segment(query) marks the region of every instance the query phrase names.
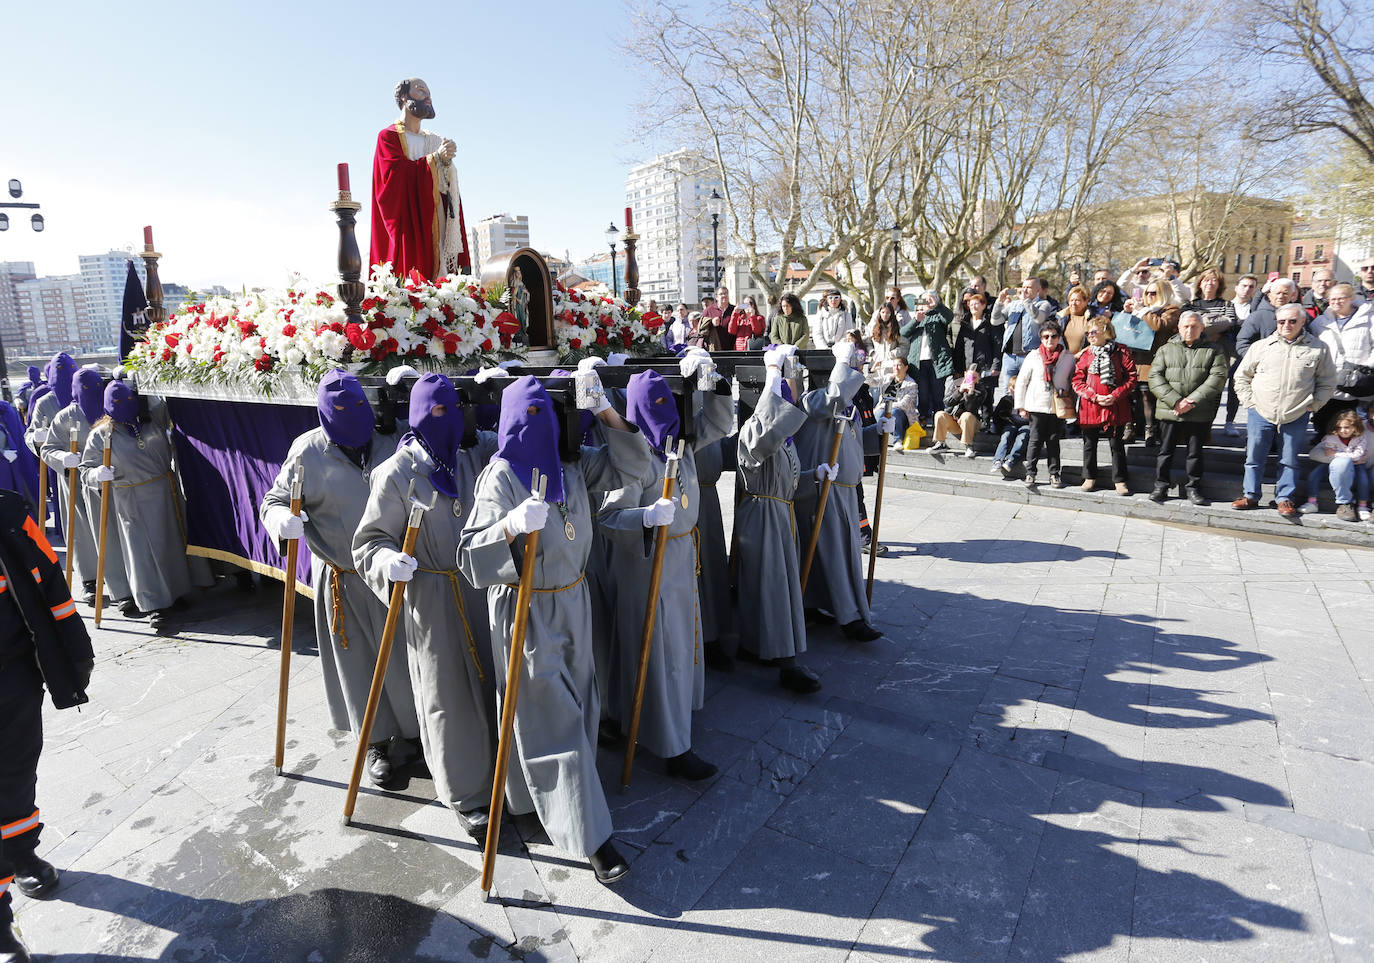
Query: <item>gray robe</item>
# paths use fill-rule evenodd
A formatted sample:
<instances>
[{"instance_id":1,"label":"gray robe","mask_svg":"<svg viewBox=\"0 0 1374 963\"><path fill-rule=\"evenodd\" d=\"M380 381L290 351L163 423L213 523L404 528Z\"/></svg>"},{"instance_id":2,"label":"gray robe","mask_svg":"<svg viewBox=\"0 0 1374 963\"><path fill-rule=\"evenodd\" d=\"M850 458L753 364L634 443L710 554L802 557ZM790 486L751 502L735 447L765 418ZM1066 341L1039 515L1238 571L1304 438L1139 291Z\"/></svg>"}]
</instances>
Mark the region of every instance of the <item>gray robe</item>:
<instances>
[{"instance_id":1,"label":"gray robe","mask_svg":"<svg viewBox=\"0 0 1374 963\"><path fill-rule=\"evenodd\" d=\"M464 522L472 508L475 480L495 450L495 434L480 431L475 447L460 451L456 468L457 500L437 493L428 478L436 466L417 440L408 440L373 473L371 494L353 542L353 560L378 598L389 599L392 584L379 558L382 549L401 550L410 508L406 495L413 479L416 498L424 503L435 497L435 506L423 516L414 555L419 566L404 593L408 663L419 716L422 745L433 776L438 800L456 811L465 812L488 805L493 781L496 737L495 690L485 593L472 587L460 575L456 563Z\"/></svg>"},{"instance_id":2,"label":"gray robe","mask_svg":"<svg viewBox=\"0 0 1374 963\"><path fill-rule=\"evenodd\" d=\"M699 563L696 530L700 500L695 451L688 450L676 470L675 501L679 507L668 530L637 743L662 758L672 758L691 749L691 711L702 707L704 695L704 666L701 655L702 633L696 571ZM645 473L607 495L599 517L611 544L611 566L617 577L616 651L619 719L628 725L638 670L656 530L643 527L644 508L661 498L666 462L651 456ZM715 444L730 431L734 414L730 397L706 393L695 419L696 449Z\"/></svg>"},{"instance_id":3,"label":"gray robe","mask_svg":"<svg viewBox=\"0 0 1374 963\"><path fill-rule=\"evenodd\" d=\"M804 601L806 607L825 608L843 625L859 620L871 623L860 539L860 519L856 486L862 483L865 436L860 433L874 434L871 429L862 429L857 408L847 418L838 458L838 474L830 487L824 518ZM804 555L814 524L820 485L815 476L815 467L828 460L835 433L836 418L851 407L853 395L863 383L863 374L851 368L838 383L832 380L825 388L807 392L800 402L809 419L795 437L801 469L796 499L799 544Z\"/></svg>"},{"instance_id":4,"label":"gray robe","mask_svg":"<svg viewBox=\"0 0 1374 963\"><path fill-rule=\"evenodd\" d=\"M51 421L48 439L41 447L41 459L57 473L60 510L68 551L74 551L73 568L73 582L93 582L97 576L100 508L100 493L81 484L78 477L76 532L67 532L66 525L69 511L67 473L61 466L63 455L70 450L70 432L73 427L78 429L77 453L83 452L92 428L78 405L73 403L60 411ZM112 524L106 540L106 560L104 572L104 590L112 600L121 601L130 597L131 592L120 540Z\"/></svg>"},{"instance_id":5,"label":"gray robe","mask_svg":"<svg viewBox=\"0 0 1374 963\"><path fill-rule=\"evenodd\" d=\"M807 421L804 411L765 388L751 417L740 426L737 445L739 469L745 493L736 512L735 525L738 532L739 563L736 569L740 645L766 659L791 657L806 651L806 631L799 580L799 560L792 500L797 486L800 467L795 448L787 439Z\"/></svg>"},{"instance_id":6,"label":"gray robe","mask_svg":"<svg viewBox=\"0 0 1374 963\"><path fill-rule=\"evenodd\" d=\"M172 468L172 450L166 433L154 424L142 425L137 440L126 426L110 422L101 430L92 430L84 446L81 464L81 482L99 496L101 485L95 474L101 465L105 433L113 429L111 501L111 525L116 523L133 600L144 613L169 607L192 589L187 560L183 508Z\"/></svg>"},{"instance_id":7,"label":"gray robe","mask_svg":"<svg viewBox=\"0 0 1374 963\"><path fill-rule=\"evenodd\" d=\"M614 490L646 472L650 453L641 433L611 430L605 448L584 448L579 462L562 464L567 520L574 526L574 540L567 539L563 514L552 504L539 543L524 648L523 672L515 720L513 755L506 786L507 805L513 815L535 811L552 842L564 851L586 857L600 847L612 834L611 818L596 767L597 734L600 716L592 652L593 626L590 595L584 575L590 549L592 516L588 493ZM483 472L477 483L477 501L463 535L459 559L463 572L474 585L487 589L493 651L502 670L497 679L498 702L503 692L525 542L524 535L507 544L502 523L506 513L529 497L529 478L519 479L508 462L496 458Z\"/></svg>"},{"instance_id":8,"label":"gray robe","mask_svg":"<svg viewBox=\"0 0 1374 963\"><path fill-rule=\"evenodd\" d=\"M723 528L723 519L717 487L722 472L724 439L697 449L695 458L700 490L697 525L699 533L699 568L698 581L703 637L708 642L722 640L731 630L732 622L728 544Z\"/></svg>"},{"instance_id":9,"label":"gray robe","mask_svg":"<svg viewBox=\"0 0 1374 963\"><path fill-rule=\"evenodd\" d=\"M33 407L25 431L25 443L40 459L39 472L47 472L47 490L51 499L53 487L57 484L54 475L42 461L42 444L36 438L38 430L49 430L52 421L62 408L55 394L50 391L43 395ZM51 511L51 506L44 506L45 513Z\"/></svg>"},{"instance_id":10,"label":"gray robe","mask_svg":"<svg viewBox=\"0 0 1374 963\"><path fill-rule=\"evenodd\" d=\"M332 728L357 734L361 731L387 610L353 567L352 543L368 500L370 475L394 452L399 435L374 434L365 469L360 469L319 427L301 434L293 443L282 468L259 508L261 518L273 507L290 508L291 478L298 464L302 469L302 509L308 519L304 524L304 540L310 549L316 637ZM413 739L420 732L404 651L404 627L399 627L397 644L393 646L370 738L375 744L397 736Z\"/></svg>"}]
</instances>

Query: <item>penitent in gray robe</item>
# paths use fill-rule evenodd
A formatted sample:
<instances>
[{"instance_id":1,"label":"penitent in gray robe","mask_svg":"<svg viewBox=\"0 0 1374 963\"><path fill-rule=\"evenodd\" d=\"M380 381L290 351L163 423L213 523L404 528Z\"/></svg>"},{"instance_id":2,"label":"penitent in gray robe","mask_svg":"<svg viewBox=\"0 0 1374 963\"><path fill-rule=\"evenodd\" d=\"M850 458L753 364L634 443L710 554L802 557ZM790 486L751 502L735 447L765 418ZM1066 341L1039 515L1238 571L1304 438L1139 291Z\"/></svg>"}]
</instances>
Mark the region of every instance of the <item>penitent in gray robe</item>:
<instances>
[{"instance_id":1,"label":"penitent in gray robe","mask_svg":"<svg viewBox=\"0 0 1374 963\"><path fill-rule=\"evenodd\" d=\"M668 530L637 743L662 758L672 758L691 749L691 711L702 707L704 695L703 641L696 572L698 563L696 527L701 496L694 450L688 449L676 469L675 501L679 507ZM660 498L667 464L654 454L644 474L607 495L599 516L611 545L611 568L617 577L616 657L618 665L618 706L622 723L629 722L638 670L656 531L643 526L644 508ZM732 398L707 392L695 419L696 449L717 443L733 426Z\"/></svg>"},{"instance_id":2,"label":"penitent in gray robe","mask_svg":"<svg viewBox=\"0 0 1374 963\"><path fill-rule=\"evenodd\" d=\"M187 562L183 507L172 469L172 451L166 433L154 424L141 425L137 439L125 425L111 422L101 429L91 431L83 450L81 465L81 483L99 497L101 483L94 477L102 462L105 433L113 430L112 466L115 477L111 485L111 525L116 522L132 596L138 606L144 613L166 608L191 591L191 581Z\"/></svg>"},{"instance_id":3,"label":"penitent in gray robe","mask_svg":"<svg viewBox=\"0 0 1374 963\"><path fill-rule=\"evenodd\" d=\"M51 498L52 490L57 483L56 477L42 461L42 443L38 439L40 433L47 434L52 421L62 408L57 397L51 390L43 395L33 407L29 414L29 420L25 430L25 441L28 446L40 459L40 471L47 472L47 489ZM49 507L45 506L45 512L50 511Z\"/></svg>"},{"instance_id":4,"label":"penitent in gray robe","mask_svg":"<svg viewBox=\"0 0 1374 963\"><path fill-rule=\"evenodd\" d=\"M845 367L838 382L833 377L826 387L805 393L800 404L809 419L795 435L801 469L796 501L799 541L803 555L812 531L818 503L820 483L815 478L815 467L828 460L835 433L836 418L848 410L838 460L838 474L831 487L805 597L805 606L828 609L842 625L857 621L872 622L866 595L866 577L863 569L857 485L861 484L864 464L864 432L876 438L872 429L862 429L857 410L851 407L853 395L863 383L862 373Z\"/></svg>"},{"instance_id":5,"label":"penitent in gray robe","mask_svg":"<svg viewBox=\"0 0 1374 963\"><path fill-rule=\"evenodd\" d=\"M56 473L60 509L68 551L74 551L73 566L73 582L93 582L97 577L100 506L100 492L82 485L78 477L75 533L65 531L69 511L68 496L68 473L62 467L62 458L70 449L70 434L72 427L78 430L77 453L83 452L92 428L78 405L74 403L57 413L50 423L48 440L41 446L41 458ZM112 529L106 538L106 560L104 572L104 590L110 599L117 601L128 599L131 593L120 540Z\"/></svg>"},{"instance_id":6,"label":"penitent in gray robe","mask_svg":"<svg viewBox=\"0 0 1374 963\"><path fill-rule=\"evenodd\" d=\"M607 430L605 448L584 448L579 462L562 464L566 519L574 526L574 539L567 539L564 513L551 504L535 560L522 675L515 720L513 754L506 787L507 804L513 816L535 811L552 842L564 851L585 857L597 850L612 834L611 818L596 767L599 702L594 677L591 600L584 574L590 548L592 516L588 493L615 490L648 470L649 450L639 431ZM487 589L491 636L497 665L507 665L526 536L506 543L503 522L507 513L530 496L529 478L519 479L506 461L495 458L478 479L475 507L464 532L459 558L462 571L474 585ZM505 688L504 667L497 679L498 701Z\"/></svg>"},{"instance_id":7,"label":"penitent in gray robe","mask_svg":"<svg viewBox=\"0 0 1374 963\"><path fill-rule=\"evenodd\" d=\"M699 534L699 568L698 583L703 637L706 642L720 641L730 632L732 624L728 548L717 486L723 467L723 446L733 440L726 438L696 449L695 456L700 491L697 526Z\"/></svg>"},{"instance_id":8,"label":"penitent in gray robe","mask_svg":"<svg viewBox=\"0 0 1374 963\"><path fill-rule=\"evenodd\" d=\"M318 427L300 435L294 442L271 489L264 495L259 516L276 507L290 509L292 477L298 465L302 470L302 509L308 520L304 524L304 539L310 550L316 635L328 708L333 729L360 733L386 616L386 603L380 602L353 566L352 543L368 499L370 474L395 451L398 435L373 434L365 468L361 468ZM415 738L419 731L414 699L404 656L404 627L400 627L391 655L370 738L374 744L394 737Z\"/></svg>"},{"instance_id":9,"label":"penitent in gray robe","mask_svg":"<svg viewBox=\"0 0 1374 963\"><path fill-rule=\"evenodd\" d=\"M738 590L737 621L741 646L766 659L791 657L806 651L806 631L799 579L799 561L792 501L798 482L799 464L795 448L788 438L806 422L805 412L767 388L750 418L740 426L738 441L738 470L743 481L744 495L736 511L735 526L738 532L739 562L735 571Z\"/></svg>"},{"instance_id":10,"label":"penitent in gray robe","mask_svg":"<svg viewBox=\"0 0 1374 963\"><path fill-rule=\"evenodd\" d=\"M495 450L495 434L479 431L476 446L458 452L455 480L458 499L436 493L429 479L435 463L416 439L409 440L373 473L371 493L353 544L353 560L378 598L388 599L392 585L379 558L381 549L401 550L410 508L407 496L412 479L418 501L437 500L421 521L415 553L418 569L404 591L408 663L419 716L422 745L433 776L438 801L461 813L490 804L496 741L495 689L485 592L473 588L460 574L456 564L464 522L472 509L475 481Z\"/></svg>"}]
</instances>

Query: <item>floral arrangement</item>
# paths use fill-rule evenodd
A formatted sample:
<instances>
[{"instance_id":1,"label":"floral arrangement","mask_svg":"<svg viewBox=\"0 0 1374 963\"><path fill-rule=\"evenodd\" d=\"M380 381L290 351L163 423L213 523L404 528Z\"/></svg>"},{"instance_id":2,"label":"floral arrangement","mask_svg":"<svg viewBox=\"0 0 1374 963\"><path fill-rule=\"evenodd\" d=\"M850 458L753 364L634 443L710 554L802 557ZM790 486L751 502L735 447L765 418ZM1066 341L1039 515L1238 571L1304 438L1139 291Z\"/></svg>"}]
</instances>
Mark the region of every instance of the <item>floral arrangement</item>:
<instances>
[{"instance_id":1,"label":"floral arrangement","mask_svg":"<svg viewBox=\"0 0 1374 963\"><path fill-rule=\"evenodd\" d=\"M348 322L342 301L322 288L296 285L284 291L247 293L238 297L219 297L188 304L164 322L150 326L125 361L127 367L148 373L158 380L235 385L268 392L281 378L293 375L312 381L340 365L363 374L378 374L401 363L436 370L464 371L525 355L525 347L514 340L521 325L501 301L506 291L484 289L475 278L457 276L428 281L414 271L400 278L385 263L373 269L361 307L361 322ZM583 357L613 353L652 354L661 350L658 336L663 320L653 313L643 315L620 298L591 298L556 283L553 294L554 324L560 362L574 363Z\"/></svg>"}]
</instances>

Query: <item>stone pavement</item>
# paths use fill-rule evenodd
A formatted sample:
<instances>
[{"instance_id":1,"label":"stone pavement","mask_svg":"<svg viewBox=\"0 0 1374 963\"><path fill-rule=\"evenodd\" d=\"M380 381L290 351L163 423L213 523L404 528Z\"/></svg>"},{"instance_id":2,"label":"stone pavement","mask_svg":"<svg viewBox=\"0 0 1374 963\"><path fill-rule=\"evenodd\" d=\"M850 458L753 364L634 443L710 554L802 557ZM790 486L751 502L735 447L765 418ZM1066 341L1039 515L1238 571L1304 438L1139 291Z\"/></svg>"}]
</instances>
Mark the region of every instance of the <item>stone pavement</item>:
<instances>
[{"instance_id":1,"label":"stone pavement","mask_svg":"<svg viewBox=\"0 0 1374 963\"><path fill-rule=\"evenodd\" d=\"M46 824L43 853L65 871L60 898L42 904L16 897L18 921L32 947L57 960L856 960L1374 960L1374 552L1353 548L1311 548L1064 509L898 491L886 502L876 610L887 639L847 646L832 629L813 631L809 660L825 681L818 696L789 697L757 666L708 676L708 700L697 718L697 748L723 771L706 785L681 785L643 756L629 794L615 791L619 757L603 751L602 772L632 874L608 890L526 821L504 831L496 901L481 899L478 854L418 775L392 793L363 789L352 828L339 824L352 745L328 730L308 606L298 606L286 776L272 769L279 592L271 586L250 597L222 587L200 597L177 639L159 639L115 616L95 635L99 657L90 707L49 715L39 794Z\"/></svg>"}]
</instances>

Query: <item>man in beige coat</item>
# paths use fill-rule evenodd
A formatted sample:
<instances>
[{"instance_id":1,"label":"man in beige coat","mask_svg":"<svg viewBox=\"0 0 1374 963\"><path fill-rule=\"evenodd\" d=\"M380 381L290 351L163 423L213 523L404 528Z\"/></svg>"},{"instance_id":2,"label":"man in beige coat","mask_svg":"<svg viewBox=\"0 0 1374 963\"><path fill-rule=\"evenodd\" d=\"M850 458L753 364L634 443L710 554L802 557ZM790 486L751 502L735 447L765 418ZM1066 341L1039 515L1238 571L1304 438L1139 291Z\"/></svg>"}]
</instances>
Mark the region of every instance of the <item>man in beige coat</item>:
<instances>
[{"instance_id":1,"label":"man in beige coat","mask_svg":"<svg viewBox=\"0 0 1374 963\"><path fill-rule=\"evenodd\" d=\"M1264 465L1277 436L1280 442L1280 469L1276 487L1277 510L1285 519L1296 520L1298 516L1294 502L1299 454L1303 447L1310 415L1322 407L1335 392L1336 368L1328 348L1317 338L1303 329L1308 316L1299 303L1289 303L1276 308L1276 333L1252 344L1235 376L1235 388L1240 402L1247 410L1247 450L1244 477L1244 493L1231 504L1236 510L1257 508Z\"/></svg>"}]
</instances>

